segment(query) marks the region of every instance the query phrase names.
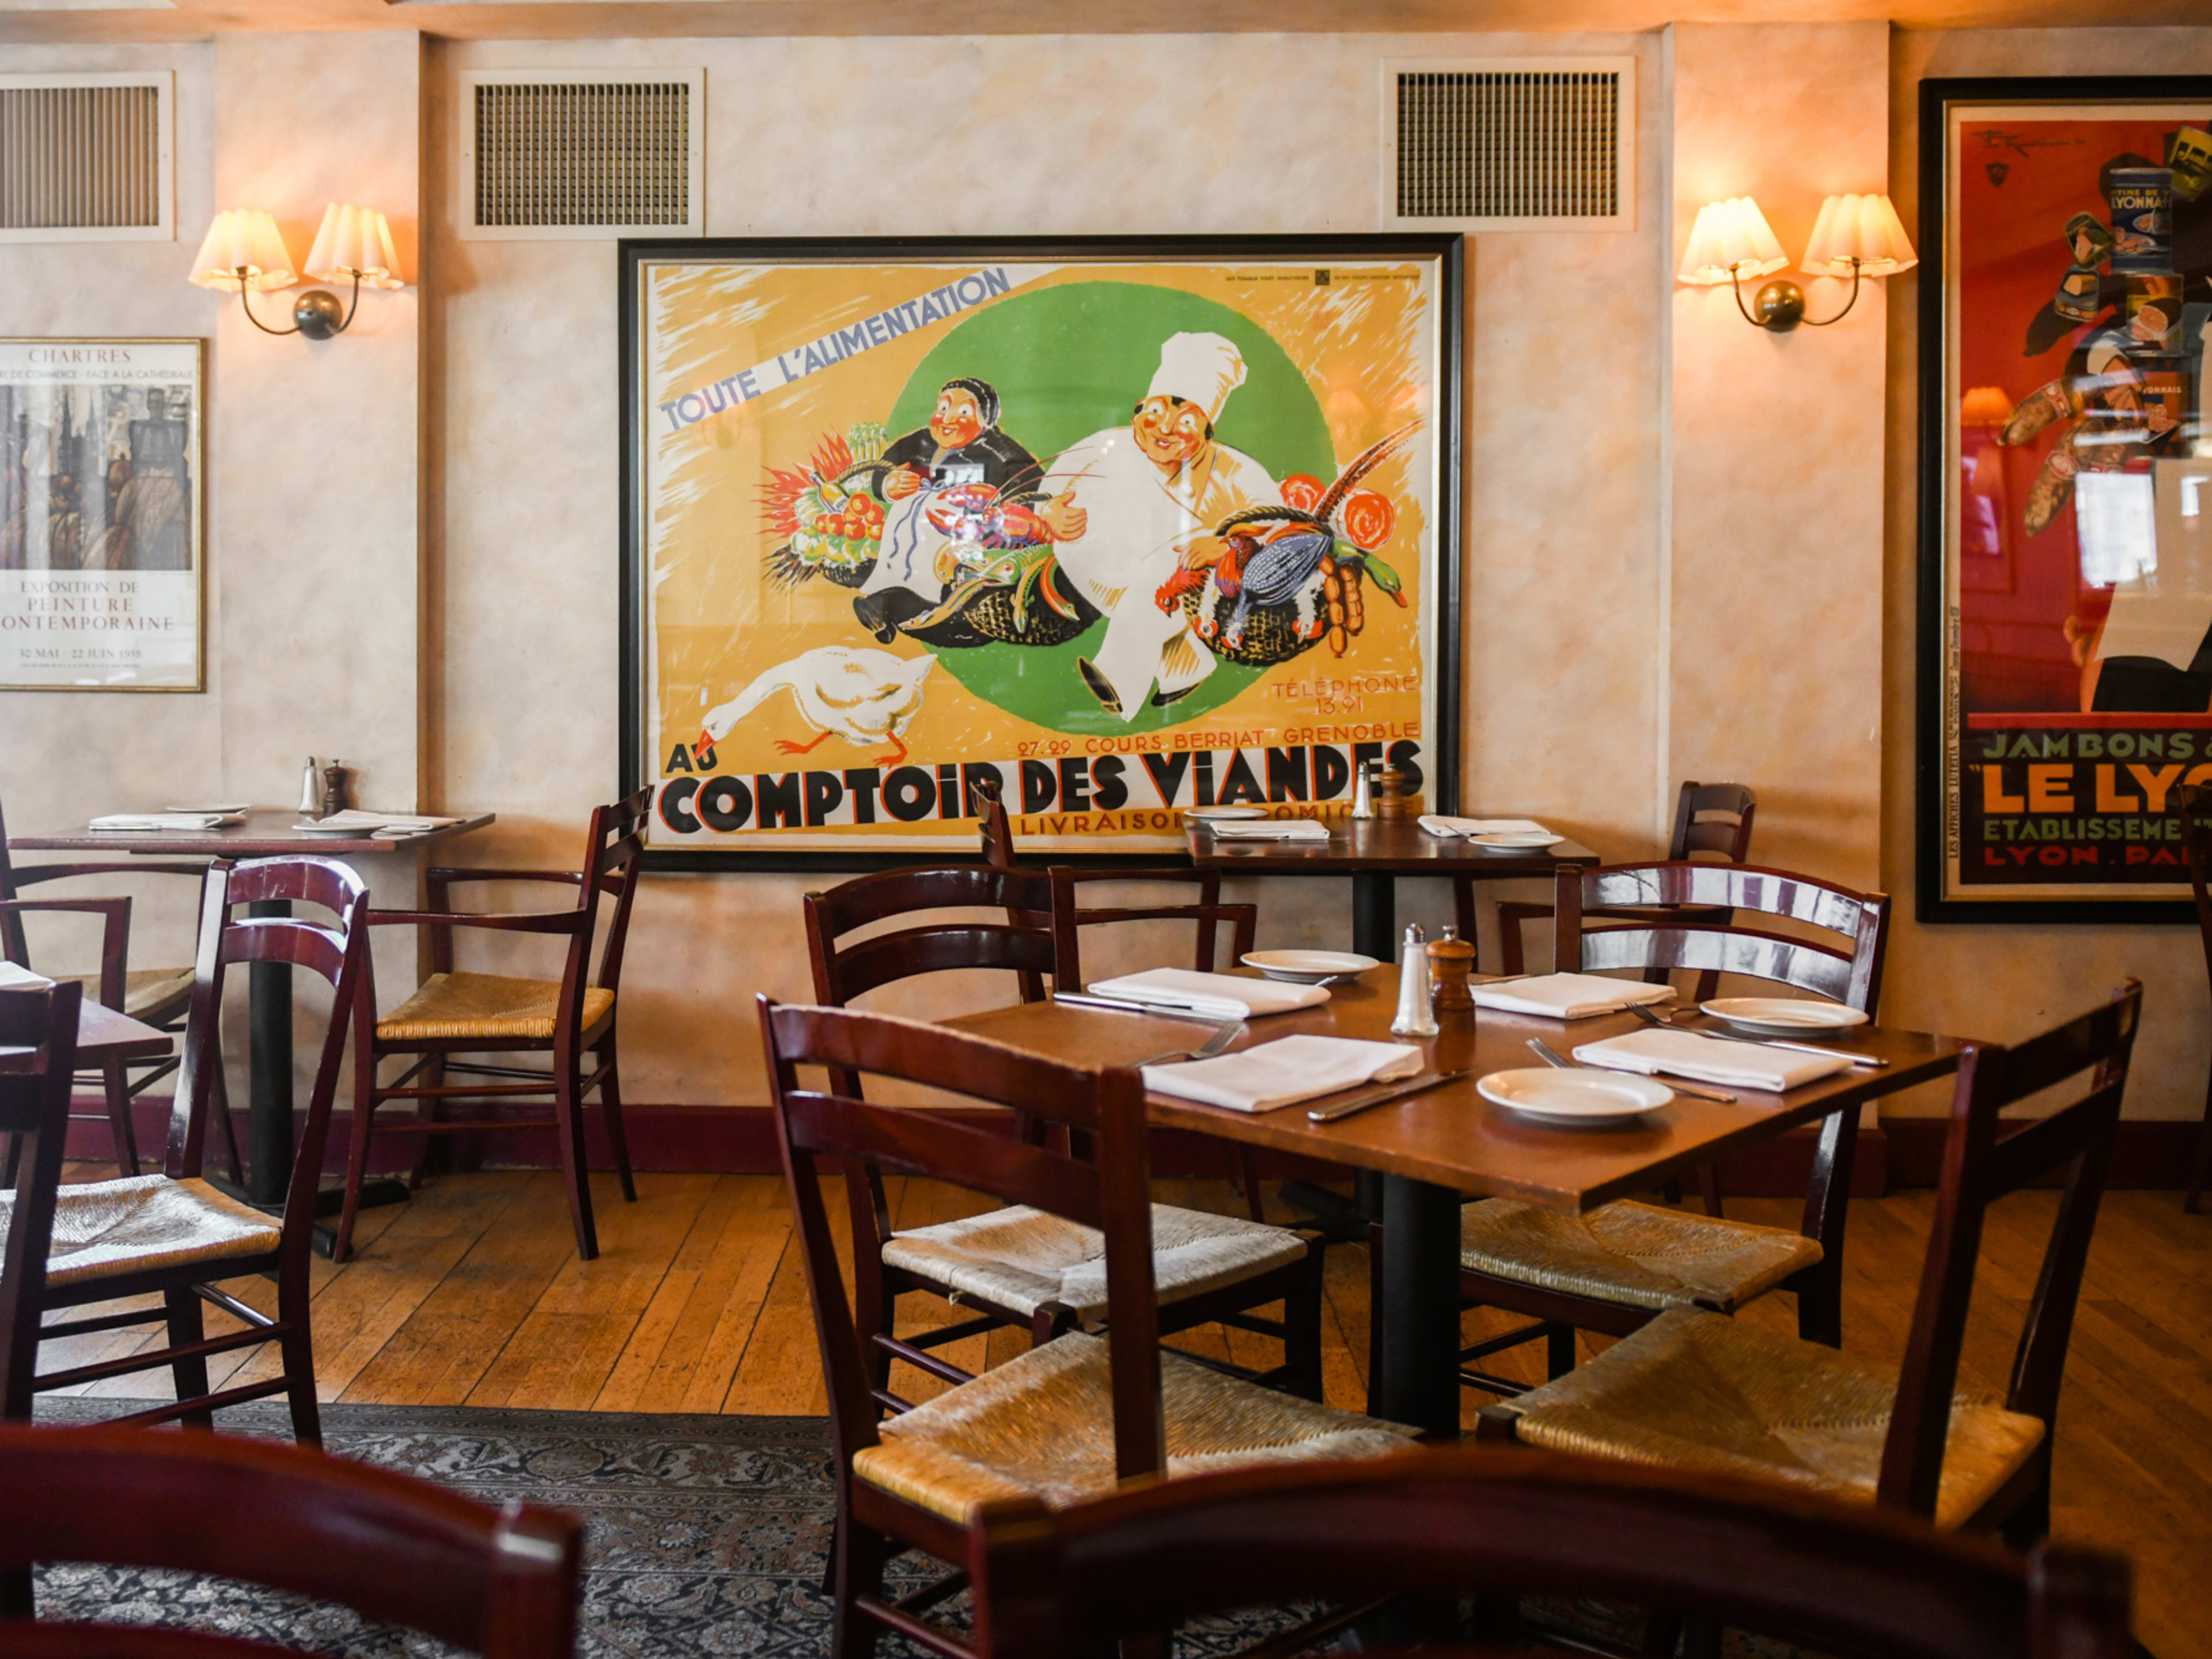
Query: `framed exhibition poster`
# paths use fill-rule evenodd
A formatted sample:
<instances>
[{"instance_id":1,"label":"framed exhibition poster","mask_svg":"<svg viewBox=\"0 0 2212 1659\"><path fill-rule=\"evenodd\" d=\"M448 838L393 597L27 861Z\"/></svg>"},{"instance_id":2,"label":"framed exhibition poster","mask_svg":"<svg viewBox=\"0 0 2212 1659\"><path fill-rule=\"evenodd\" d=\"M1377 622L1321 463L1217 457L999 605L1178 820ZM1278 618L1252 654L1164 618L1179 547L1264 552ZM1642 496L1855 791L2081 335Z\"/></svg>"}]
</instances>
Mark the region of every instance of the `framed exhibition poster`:
<instances>
[{"instance_id":1,"label":"framed exhibition poster","mask_svg":"<svg viewBox=\"0 0 2212 1659\"><path fill-rule=\"evenodd\" d=\"M197 339L0 339L0 690L197 690L204 689L204 345Z\"/></svg>"},{"instance_id":2,"label":"framed exhibition poster","mask_svg":"<svg viewBox=\"0 0 2212 1659\"><path fill-rule=\"evenodd\" d=\"M2212 81L1985 80L1925 82L1922 106L1920 915L1933 921L2180 920L2191 915L2174 788L2212 781L2212 429L2206 426L2205 344L2212 309Z\"/></svg>"},{"instance_id":3,"label":"framed exhibition poster","mask_svg":"<svg viewBox=\"0 0 2212 1659\"><path fill-rule=\"evenodd\" d=\"M1462 247L1455 237L624 242L624 789L653 786L656 863L910 860L917 852L974 853L977 781L997 779L1025 848L1075 858L1180 850L1183 810L1206 805L1325 817L1347 810L1354 765L1384 758L1415 777L1426 800L1455 805L1456 508Z\"/></svg>"}]
</instances>

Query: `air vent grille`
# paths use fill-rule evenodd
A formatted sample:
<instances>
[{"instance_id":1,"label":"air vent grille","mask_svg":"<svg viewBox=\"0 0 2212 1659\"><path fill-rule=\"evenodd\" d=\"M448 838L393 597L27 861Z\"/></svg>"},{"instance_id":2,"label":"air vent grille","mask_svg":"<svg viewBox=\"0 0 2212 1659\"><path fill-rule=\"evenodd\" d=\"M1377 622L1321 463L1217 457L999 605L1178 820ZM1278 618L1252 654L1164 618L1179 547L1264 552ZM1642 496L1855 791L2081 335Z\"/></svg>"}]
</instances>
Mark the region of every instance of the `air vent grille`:
<instances>
[{"instance_id":1,"label":"air vent grille","mask_svg":"<svg viewBox=\"0 0 2212 1659\"><path fill-rule=\"evenodd\" d=\"M473 84L469 150L471 201L466 222L479 235L611 234L656 230L682 234L696 228L700 85L697 76L679 74L617 82L548 77L486 77Z\"/></svg>"},{"instance_id":2,"label":"air vent grille","mask_svg":"<svg viewBox=\"0 0 2212 1659\"><path fill-rule=\"evenodd\" d=\"M118 83L117 77L11 76L0 82L0 238L18 241L165 237L171 234L167 199L167 77Z\"/></svg>"},{"instance_id":3,"label":"air vent grille","mask_svg":"<svg viewBox=\"0 0 2212 1659\"><path fill-rule=\"evenodd\" d=\"M1393 227L1613 229L1631 216L1634 60L1583 59L1480 64L1391 65L1386 85L1386 118L1395 116L1384 218Z\"/></svg>"}]
</instances>

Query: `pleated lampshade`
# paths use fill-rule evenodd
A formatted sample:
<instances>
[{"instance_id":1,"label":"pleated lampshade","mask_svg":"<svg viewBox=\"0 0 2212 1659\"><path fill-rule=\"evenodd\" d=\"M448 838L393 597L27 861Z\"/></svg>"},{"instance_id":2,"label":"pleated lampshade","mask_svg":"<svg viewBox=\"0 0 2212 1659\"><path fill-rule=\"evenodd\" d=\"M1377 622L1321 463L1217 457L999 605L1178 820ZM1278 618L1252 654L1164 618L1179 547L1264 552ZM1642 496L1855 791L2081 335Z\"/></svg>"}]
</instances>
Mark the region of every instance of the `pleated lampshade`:
<instances>
[{"instance_id":1,"label":"pleated lampshade","mask_svg":"<svg viewBox=\"0 0 2212 1659\"><path fill-rule=\"evenodd\" d=\"M265 210L220 210L211 223L197 255L190 282L207 289L238 293L242 286L237 272L242 266L247 274L243 285L262 292L285 288L297 282L297 274L272 216Z\"/></svg>"},{"instance_id":2,"label":"pleated lampshade","mask_svg":"<svg viewBox=\"0 0 2212 1659\"><path fill-rule=\"evenodd\" d=\"M307 276L316 281L351 281L358 275L362 286L392 290L405 286L396 273L397 258L386 216L370 208L334 203L327 206L306 266Z\"/></svg>"},{"instance_id":3,"label":"pleated lampshade","mask_svg":"<svg viewBox=\"0 0 2212 1659\"><path fill-rule=\"evenodd\" d=\"M1885 194L1830 196L1824 202L1801 267L1808 275L1850 276L1856 259L1860 275L1879 277L1896 274L1917 264L1917 256L1891 202Z\"/></svg>"},{"instance_id":4,"label":"pleated lampshade","mask_svg":"<svg viewBox=\"0 0 2212 1659\"><path fill-rule=\"evenodd\" d=\"M1698 211L1677 278L1681 282L1700 284L1728 283L1733 276L1746 279L1766 275L1786 267L1788 260L1755 201L1747 196L1705 204Z\"/></svg>"}]
</instances>

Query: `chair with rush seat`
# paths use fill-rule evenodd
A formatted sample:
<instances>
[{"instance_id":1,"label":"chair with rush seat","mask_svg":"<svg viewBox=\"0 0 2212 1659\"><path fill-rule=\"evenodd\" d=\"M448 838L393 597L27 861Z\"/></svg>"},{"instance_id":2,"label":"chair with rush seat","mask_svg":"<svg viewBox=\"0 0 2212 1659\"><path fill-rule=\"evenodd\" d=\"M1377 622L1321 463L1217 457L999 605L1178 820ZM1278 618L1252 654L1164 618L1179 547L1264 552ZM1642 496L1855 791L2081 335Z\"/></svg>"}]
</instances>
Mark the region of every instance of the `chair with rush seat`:
<instances>
[{"instance_id":1,"label":"chair with rush seat","mask_svg":"<svg viewBox=\"0 0 2212 1659\"><path fill-rule=\"evenodd\" d=\"M624 1200L635 1201L635 1189L623 1127L617 1045L617 990L652 796L649 789L593 811L580 872L433 867L424 874L431 908L426 912L373 912L373 925L428 927L432 975L389 1015L361 1021L356 1032L354 1109L345 1193L332 1259L346 1261L373 1133L422 1137L410 1185L420 1184L430 1138L475 1131L550 1127L560 1153L579 1257L588 1261L598 1255L582 1103L595 1089ZM557 981L456 970L453 933L459 929L548 935L567 940L562 975ZM574 887L577 902L570 908L529 913L456 913L448 900L454 884L493 882L542 882ZM549 1097L554 1104L550 1118L441 1117L443 1103L465 1101L483 1104ZM449 1056L484 1054L549 1055L550 1070L456 1060ZM613 901L596 975L592 974L591 952L601 896ZM378 1108L397 1099L417 1103L414 1116L377 1123ZM389 1083L377 1081L379 1062L397 1054L415 1062ZM447 1072L500 1081L447 1084Z\"/></svg>"},{"instance_id":2,"label":"chair with rush seat","mask_svg":"<svg viewBox=\"0 0 2212 1659\"><path fill-rule=\"evenodd\" d=\"M320 859L284 858L211 866L204 882L198 957L163 1174L61 1186L61 1135L41 1130L10 1203L1 1308L9 1326L0 1359L0 1418L27 1419L33 1394L169 1367L178 1400L117 1420L137 1425L177 1419L207 1427L214 1408L281 1393L289 1397L295 1436L309 1444L320 1439L308 1312L310 1249L322 1159L349 1025L367 976L367 890L350 869ZM318 975L335 988L334 1004L301 1127L281 1218L232 1199L201 1177L216 1054L214 1036L228 969L255 961L279 962ZM34 1376L40 1342L165 1322L168 1345ZM278 1344L282 1369L274 1378L211 1390L208 1359L270 1342ZM321 924L284 915L234 918L237 907L264 902L308 902L331 913L335 921ZM46 1312L152 1294L162 1304L46 1324ZM275 1279L275 1316L217 1287L228 1280ZM210 1339L203 1330L202 1302L213 1303L246 1328Z\"/></svg>"},{"instance_id":3,"label":"chair with rush seat","mask_svg":"<svg viewBox=\"0 0 2212 1659\"><path fill-rule=\"evenodd\" d=\"M1357 1457L1400 1449L1413 1432L1224 1376L1159 1345L1143 1084L1134 1070L1091 1071L936 1026L823 1006L780 1006L762 997L761 1020L781 1145L828 1387L839 1515L835 1544L833 1656L864 1659L882 1628L904 1634L946 1659L963 1659L973 1650L922 1615L963 1588L976 1564L978 1512L991 1500L1026 1497L1058 1510L1136 1477L1285 1460ZM868 1344L872 1327L851 1311L825 1202L821 1163L841 1161L855 1233L866 1237L874 1198L864 1170L878 1166L983 1191L1024 1213L1095 1231L1101 1246L1078 1297L1105 1321L1103 1335L1071 1329L927 1401L882 1420L885 1397ZM878 1107L848 1091L844 1079L861 1076L894 1079L1012 1107L1092 1144L1094 1158L989 1133L936 1112ZM910 1547L957 1568L951 1577L895 1602L881 1590L885 1560ZM861 1307L888 1300L878 1255L856 1249L853 1266ZM800 1066L828 1067L829 1091L801 1088Z\"/></svg>"},{"instance_id":4,"label":"chair with rush seat","mask_svg":"<svg viewBox=\"0 0 2212 1659\"><path fill-rule=\"evenodd\" d=\"M1979 1046L1965 1053L1957 1076L1940 1188L1904 1363L1892 1367L1701 1310L1674 1307L1565 1377L1482 1411L1480 1434L1588 1455L1761 1480L1910 1510L1943 1527L1998 1529L2021 1548L2048 1533L2054 1419L2070 1334L2140 1015L2141 986L2128 981L2107 1004L2015 1047ZM2002 1399L1956 1388L1984 1216L1992 1201L2062 1169L2064 1186ZM2092 1072L2087 1095L2018 1127L1998 1121L2003 1108Z\"/></svg>"}]
</instances>

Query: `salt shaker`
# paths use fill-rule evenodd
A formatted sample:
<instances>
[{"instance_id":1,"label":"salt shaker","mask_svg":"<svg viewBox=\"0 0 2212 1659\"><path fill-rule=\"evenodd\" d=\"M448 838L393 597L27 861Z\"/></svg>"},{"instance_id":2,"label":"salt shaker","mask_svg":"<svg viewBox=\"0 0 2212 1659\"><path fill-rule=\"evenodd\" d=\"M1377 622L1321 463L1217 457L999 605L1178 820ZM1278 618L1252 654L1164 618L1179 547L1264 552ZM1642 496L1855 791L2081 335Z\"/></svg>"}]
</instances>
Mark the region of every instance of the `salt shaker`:
<instances>
[{"instance_id":1,"label":"salt shaker","mask_svg":"<svg viewBox=\"0 0 2212 1659\"><path fill-rule=\"evenodd\" d=\"M1439 939L1428 944L1426 951L1433 978L1431 1005L1433 1012L1472 1012L1475 1006L1469 981L1476 952L1473 945L1458 938L1455 927L1448 925L1443 929Z\"/></svg>"},{"instance_id":2,"label":"salt shaker","mask_svg":"<svg viewBox=\"0 0 2212 1659\"><path fill-rule=\"evenodd\" d=\"M1401 966L1396 1015L1390 1028L1394 1035L1431 1037L1439 1030L1431 1006L1428 952L1422 930L1417 923L1407 926L1401 948Z\"/></svg>"},{"instance_id":3,"label":"salt shaker","mask_svg":"<svg viewBox=\"0 0 2212 1659\"><path fill-rule=\"evenodd\" d=\"M304 816L313 817L319 813L319 781L315 757L310 755L306 758L302 778L299 811Z\"/></svg>"},{"instance_id":4,"label":"salt shaker","mask_svg":"<svg viewBox=\"0 0 2212 1659\"><path fill-rule=\"evenodd\" d=\"M1368 765L1363 764L1355 768L1354 796L1348 817L1355 820L1371 820L1377 817L1372 777Z\"/></svg>"}]
</instances>

